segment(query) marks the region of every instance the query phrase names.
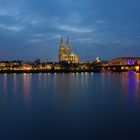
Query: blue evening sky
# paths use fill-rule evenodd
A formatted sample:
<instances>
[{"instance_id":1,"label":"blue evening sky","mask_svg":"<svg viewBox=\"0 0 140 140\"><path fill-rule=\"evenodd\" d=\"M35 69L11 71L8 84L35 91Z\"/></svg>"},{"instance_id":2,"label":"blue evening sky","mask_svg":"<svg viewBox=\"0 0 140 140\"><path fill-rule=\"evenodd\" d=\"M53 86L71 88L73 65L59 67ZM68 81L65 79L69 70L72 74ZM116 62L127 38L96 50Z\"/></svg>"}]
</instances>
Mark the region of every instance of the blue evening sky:
<instances>
[{"instance_id":1,"label":"blue evening sky","mask_svg":"<svg viewBox=\"0 0 140 140\"><path fill-rule=\"evenodd\" d=\"M94 60L98 56L103 59L108 60L116 57L125 56L140 56L140 0L0 0L0 60L11 60L15 59L32 60L39 58L43 60L53 61L57 61L58 57L58 49L60 42L61 35L63 36L65 41L67 36L69 37L71 45L73 52L77 53L82 61L90 60Z\"/></svg>"}]
</instances>

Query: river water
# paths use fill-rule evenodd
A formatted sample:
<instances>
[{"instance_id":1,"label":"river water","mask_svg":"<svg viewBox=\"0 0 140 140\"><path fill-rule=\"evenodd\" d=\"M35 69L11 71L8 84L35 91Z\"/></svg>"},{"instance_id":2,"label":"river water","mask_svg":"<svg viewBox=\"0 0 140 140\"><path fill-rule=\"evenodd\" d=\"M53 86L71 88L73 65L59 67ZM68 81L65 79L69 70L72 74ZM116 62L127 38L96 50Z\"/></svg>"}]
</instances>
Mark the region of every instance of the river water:
<instances>
[{"instance_id":1,"label":"river water","mask_svg":"<svg viewBox=\"0 0 140 140\"><path fill-rule=\"evenodd\" d=\"M85 73L77 74L79 73L59 74L46 74L1 74L0 77L0 140L74 140L130 140L140 140L140 74L132 73L123 73L119 74L105 73Z\"/></svg>"}]
</instances>

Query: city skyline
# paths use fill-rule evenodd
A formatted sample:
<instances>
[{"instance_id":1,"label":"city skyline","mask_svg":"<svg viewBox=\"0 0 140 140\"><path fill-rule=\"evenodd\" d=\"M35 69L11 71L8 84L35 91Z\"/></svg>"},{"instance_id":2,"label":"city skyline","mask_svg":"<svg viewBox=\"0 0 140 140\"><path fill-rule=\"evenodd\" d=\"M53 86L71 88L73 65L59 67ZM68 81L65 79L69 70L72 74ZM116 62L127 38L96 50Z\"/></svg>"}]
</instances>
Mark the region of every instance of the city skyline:
<instances>
[{"instance_id":1,"label":"city skyline","mask_svg":"<svg viewBox=\"0 0 140 140\"><path fill-rule=\"evenodd\" d=\"M39 58L44 60L48 59L50 61L58 61L58 51L59 47L60 39L63 35L65 41L67 36L70 38L70 43L73 51L78 54L81 61L91 60L95 60L98 56L105 60L110 60L110 59L122 56L134 56L139 57L140 47L139 48L140 40L140 26L139 28L140 21L139 8L140 4L139 0L132 1L130 0L123 0L125 1L117 0L113 1L109 0L104 1L98 0L83 0L79 1L69 0L44 0L40 1L36 0L15 0L11 2L10 0L0 0L1 3L0 8L0 60L11 60L15 59L30 60L34 60L35 58Z\"/></svg>"}]
</instances>

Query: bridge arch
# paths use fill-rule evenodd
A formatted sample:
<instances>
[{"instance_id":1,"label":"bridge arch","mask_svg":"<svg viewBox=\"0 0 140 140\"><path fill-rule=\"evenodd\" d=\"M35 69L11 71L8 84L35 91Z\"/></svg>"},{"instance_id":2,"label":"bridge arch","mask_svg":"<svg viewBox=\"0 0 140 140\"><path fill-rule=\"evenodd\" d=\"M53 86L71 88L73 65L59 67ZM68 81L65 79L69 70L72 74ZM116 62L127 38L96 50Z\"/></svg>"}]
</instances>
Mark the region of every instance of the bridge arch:
<instances>
[{"instance_id":1,"label":"bridge arch","mask_svg":"<svg viewBox=\"0 0 140 140\"><path fill-rule=\"evenodd\" d=\"M116 58L110 61L109 64L112 65L139 65L140 63L140 57L118 57L120 58Z\"/></svg>"}]
</instances>

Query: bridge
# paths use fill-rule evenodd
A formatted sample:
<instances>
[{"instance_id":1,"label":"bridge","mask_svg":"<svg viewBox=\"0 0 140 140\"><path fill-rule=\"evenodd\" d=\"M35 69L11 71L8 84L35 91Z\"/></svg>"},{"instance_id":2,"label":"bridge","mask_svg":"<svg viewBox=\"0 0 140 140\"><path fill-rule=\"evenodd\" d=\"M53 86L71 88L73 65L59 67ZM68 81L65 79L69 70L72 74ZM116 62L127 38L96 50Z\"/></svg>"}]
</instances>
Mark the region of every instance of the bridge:
<instances>
[{"instance_id":1,"label":"bridge","mask_svg":"<svg viewBox=\"0 0 140 140\"><path fill-rule=\"evenodd\" d=\"M102 71L106 71L121 72L125 72L132 71L139 72L140 74L140 57L118 57L120 58L116 58L106 63L103 63L100 65L99 66L101 70Z\"/></svg>"}]
</instances>

